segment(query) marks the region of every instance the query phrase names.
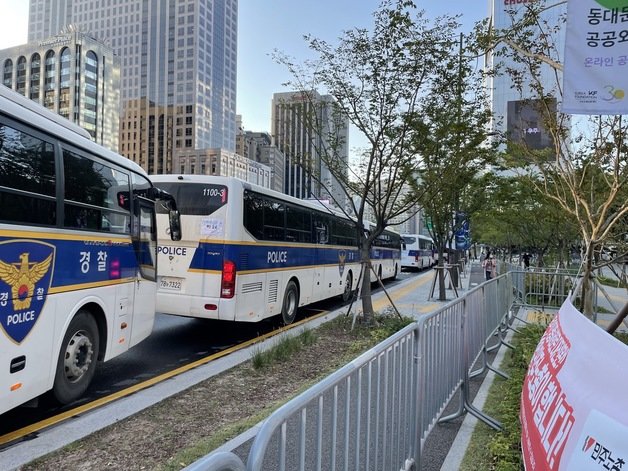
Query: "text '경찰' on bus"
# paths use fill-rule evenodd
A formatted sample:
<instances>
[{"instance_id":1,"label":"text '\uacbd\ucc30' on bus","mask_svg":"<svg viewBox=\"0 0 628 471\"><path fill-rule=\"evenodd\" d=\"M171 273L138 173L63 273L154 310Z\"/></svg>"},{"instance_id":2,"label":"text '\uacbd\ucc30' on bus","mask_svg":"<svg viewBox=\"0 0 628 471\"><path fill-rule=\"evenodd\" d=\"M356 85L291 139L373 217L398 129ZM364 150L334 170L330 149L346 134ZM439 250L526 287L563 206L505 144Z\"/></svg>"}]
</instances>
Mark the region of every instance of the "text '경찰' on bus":
<instances>
[{"instance_id":1,"label":"text '\uacbd\ucc30' on bus","mask_svg":"<svg viewBox=\"0 0 628 471\"><path fill-rule=\"evenodd\" d=\"M68 403L80 397L89 385L99 361L106 361L126 351L151 334L155 313L157 247L156 243L155 200L159 199L168 209L174 239L180 238L176 203L169 194L153 187L145 172L135 163L92 142L84 130L6 87L0 87L0 414L50 391L57 402Z\"/></svg>"},{"instance_id":2,"label":"text '\uacbd\ucc30' on bus","mask_svg":"<svg viewBox=\"0 0 628 471\"><path fill-rule=\"evenodd\" d=\"M401 234L402 244L402 250L401 263L402 269L411 270L419 270L432 267L435 263L434 252L434 245L432 239L428 236L417 234Z\"/></svg>"},{"instance_id":3,"label":"text '\uacbd\ucc30' on bus","mask_svg":"<svg viewBox=\"0 0 628 471\"><path fill-rule=\"evenodd\" d=\"M281 315L284 323L289 324L294 320L298 307L335 296L348 300L355 289L360 272L356 224L316 203L301 200L233 178L212 176L180 175L152 175L153 184L174 196L180 209L183 238L175 245L168 239L165 215L157 214L158 238L158 282L157 311L174 315L233 321L259 321L268 317ZM401 241L399 235L386 230L376 241L371 251L372 265L381 279L394 278L400 270Z\"/></svg>"}]
</instances>

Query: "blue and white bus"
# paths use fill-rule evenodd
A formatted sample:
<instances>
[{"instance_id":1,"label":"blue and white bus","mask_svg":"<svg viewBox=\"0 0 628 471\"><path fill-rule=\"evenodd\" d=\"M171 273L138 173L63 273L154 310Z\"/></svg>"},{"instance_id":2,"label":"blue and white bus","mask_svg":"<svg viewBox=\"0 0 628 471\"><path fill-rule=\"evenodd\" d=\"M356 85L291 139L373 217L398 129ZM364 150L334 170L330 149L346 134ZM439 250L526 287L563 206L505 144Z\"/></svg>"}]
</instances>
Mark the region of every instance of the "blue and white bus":
<instances>
[{"instance_id":1,"label":"blue and white bus","mask_svg":"<svg viewBox=\"0 0 628 471\"><path fill-rule=\"evenodd\" d=\"M86 131L0 84L0 414L50 391L59 402L67 403L79 398L87 388L100 361L106 361L126 351L151 334L155 314L156 270L155 198L169 196L153 187L144 171L135 163L92 142ZM174 223L171 230L176 239L176 211L169 211Z\"/></svg>"},{"instance_id":2,"label":"blue and white bus","mask_svg":"<svg viewBox=\"0 0 628 471\"><path fill-rule=\"evenodd\" d=\"M435 264L434 249L434 245L432 239L428 236L417 234L402 234L402 249L401 266L406 269L413 270L418 270L431 267Z\"/></svg>"},{"instance_id":3,"label":"blue and white bus","mask_svg":"<svg viewBox=\"0 0 628 471\"><path fill-rule=\"evenodd\" d=\"M346 301L355 288L360 272L356 229L353 223L316 203L301 200L233 178L195 175L160 175L151 177L153 184L175 197L181 216L183 239L175 244L168 238L166 216L157 214L159 261L157 311L183 316L234 321L257 321L281 314L284 324L294 321L298 307L335 296L342 296ZM377 240L371 253L374 270L383 279L394 278L400 270L400 236L387 230Z\"/></svg>"}]
</instances>

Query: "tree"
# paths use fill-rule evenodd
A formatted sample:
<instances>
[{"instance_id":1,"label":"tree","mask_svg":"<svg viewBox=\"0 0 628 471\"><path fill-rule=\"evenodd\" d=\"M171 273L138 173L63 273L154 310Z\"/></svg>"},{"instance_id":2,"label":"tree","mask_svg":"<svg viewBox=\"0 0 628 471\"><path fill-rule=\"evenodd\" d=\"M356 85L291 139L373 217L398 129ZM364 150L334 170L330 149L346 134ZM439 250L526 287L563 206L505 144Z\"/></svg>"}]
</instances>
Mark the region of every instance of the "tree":
<instances>
[{"instance_id":1,"label":"tree","mask_svg":"<svg viewBox=\"0 0 628 471\"><path fill-rule=\"evenodd\" d=\"M445 45L448 51L444 66L435 70L435 77L426 93L420 99L422 105L419 112L412 115L412 123L416 130L412 144L415 153L420 155L421 161L418 171L417 199L433 222L430 232L438 251L439 300L446 299L445 288L444 255L461 223L454 215L462 213L468 217L479 209L478 187L473 183L494 157L494 148L486 144L490 110L483 90L481 76L472 68L472 59L475 55L475 48L472 36L465 39L461 34L460 39L449 36Z\"/></svg>"},{"instance_id":2,"label":"tree","mask_svg":"<svg viewBox=\"0 0 628 471\"><path fill-rule=\"evenodd\" d=\"M587 119L575 119L557 111L556 102L560 103L562 96L560 75L562 70L556 37L564 30L565 14L552 22L543 14L546 10L559 7L563 2L548 6L535 2L527 5L520 19L513 18L513 26L507 30L489 30L485 36L485 48L499 57L509 58L514 66L495 72L508 74L523 96L527 96L529 105L537 111L553 140L551 149L543 151L535 150L523 145L511 146L511 152L516 151L519 155L519 167L527 170L528 182L553 201L577 222L583 246L582 312L589 317L593 316L593 304L591 284L594 271L597 267L594 254L597 247L617 237L624 238L616 231L628 215L627 192L628 162L626 134L628 130L626 120L621 116L591 116ZM553 83L541 78L554 77Z\"/></svg>"},{"instance_id":3,"label":"tree","mask_svg":"<svg viewBox=\"0 0 628 471\"><path fill-rule=\"evenodd\" d=\"M357 29L344 32L335 46L310 36L304 37L317 59L300 64L277 51L274 58L287 67L293 78L287 85L300 91L312 104L311 109L316 109L313 90L323 90L333 97L335 120L347 119L367 140L366 148L360 150L358 161L352 165L338 158L340 147L345 144L344 137L332 129L324 129L317 113L302 114L301 117L316 134L325 134L328 138L318 140L319 146L316 150L334 178L339 182L348 200L348 207L342 208L355 223L358 234L360 258L364 267L362 285L362 305L365 324L372 321L373 308L370 293L370 250L373 242L394 219L416 208L416 195L406 192L406 186L416 178L419 163L412 143L420 130L413 125L413 119L420 111L422 104L420 98L436 75L436 71L448 65L447 58L457 25L455 19L448 17L438 18L432 26L411 1L385 0L373 15L374 24L371 30ZM365 231L366 216L372 217L371 231ZM328 184L318 176L321 186Z\"/></svg>"},{"instance_id":4,"label":"tree","mask_svg":"<svg viewBox=\"0 0 628 471\"><path fill-rule=\"evenodd\" d=\"M477 228L475 234L477 238L494 246L509 249L516 247L521 251L535 252L538 258L537 265L544 266L543 257L548 252L557 253L560 260L566 262L573 246L578 244L579 240L577 226L574 220L551 200L529 184L526 178L515 176L500 177L488 174L485 178L488 189L483 200L482 209L474 216L473 226Z\"/></svg>"}]
</instances>

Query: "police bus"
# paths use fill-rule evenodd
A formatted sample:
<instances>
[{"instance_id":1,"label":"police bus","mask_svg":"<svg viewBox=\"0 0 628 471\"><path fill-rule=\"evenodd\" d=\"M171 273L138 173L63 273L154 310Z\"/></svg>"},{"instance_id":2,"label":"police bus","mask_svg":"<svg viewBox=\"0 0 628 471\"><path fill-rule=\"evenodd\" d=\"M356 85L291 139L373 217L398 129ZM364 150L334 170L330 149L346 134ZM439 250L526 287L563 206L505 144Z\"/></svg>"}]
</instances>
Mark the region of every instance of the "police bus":
<instances>
[{"instance_id":1,"label":"police bus","mask_svg":"<svg viewBox=\"0 0 628 471\"><path fill-rule=\"evenodd\" d=\"M402 234L402 247L401 266L406 269L413 270L418 270L431 267L435 264L434 251L434 245L432 239L427 236L419 234Z\"/></svg>"},{"instance_id":2,"label":"police bus","mask_svg":"<svg viewBox=\"0 0 628 471\"><path fill-rule=\"evenodd\" d=\"M156 268L155 199L160 198L170 207L171 235L178 238L177 214L171 197L153 187L144 171L131 161L92 142L86 131L4 86L0 86L0 413L36 398L48 390L62 404L79 398L87 388L100 361L106 361L126 351L151 333L155 314Z\"/></svg>"},{"instance_id":3,"label":"police bus","mask_svg":"<svg viewBox=\"0 0 628 471\"><path fill-rule=\"evenodd\" d=\"M257 321L280 314L284 323L289 324L295 319L297 307L335 296L348 300L356 285L360 272L356 227L352 222L317 203L301 200L230 177L183 175L159 175L151 177L153 184L175 196L181 216L183 239L175 244L170 242L167 232L166 216L157 213L159 262L157 312L193 317L234 321ZM374 271L383 279L394 278L400 270L400 236L387 230L377 240L371 252Z\"/></svg>"}]
</instances>

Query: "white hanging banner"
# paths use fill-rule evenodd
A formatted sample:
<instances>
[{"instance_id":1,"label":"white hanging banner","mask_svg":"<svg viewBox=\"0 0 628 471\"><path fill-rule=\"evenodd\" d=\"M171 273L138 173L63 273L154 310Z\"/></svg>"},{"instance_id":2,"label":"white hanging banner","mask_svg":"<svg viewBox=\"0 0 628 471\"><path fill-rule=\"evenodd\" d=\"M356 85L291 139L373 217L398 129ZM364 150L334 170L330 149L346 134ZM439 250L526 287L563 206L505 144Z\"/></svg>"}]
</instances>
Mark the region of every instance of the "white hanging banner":
<instances>
[{"instance_id":1,"label":"white hanging banner","mask_svg":"<svg viewBox=\"0 0 628 471\"><path fill-rule=\"evenodd\" d=\"M628 380L625 367L628 363L628 347L587 319L567 300L561 307L559 313L548 327L531 360L522 390L520 416L522 428L521 446L526 471L563 471L580 470L619 471L628 469L628 409L625 405Z\"/></svg>"},{"instance_id":2,"label":"white hanging banner","mask_svg":"<svg viewBox=\"0 0 628 471\"><path fill-rule=\"evenodd\" d=\"M569 0L567 10L567 23L563 78L563 95L562 112L573 114L628 114L628 26L628 0Z\"/></svg>"}]
</instances>

